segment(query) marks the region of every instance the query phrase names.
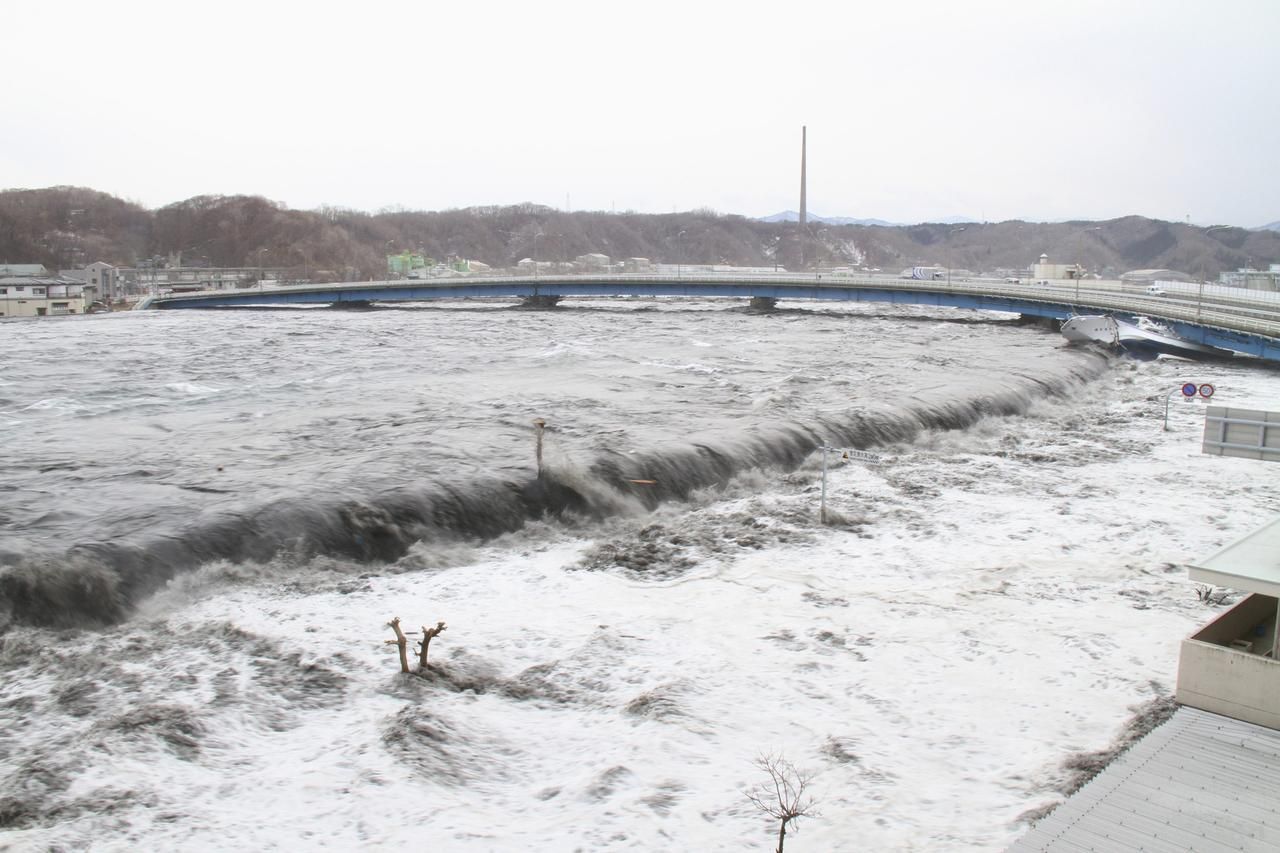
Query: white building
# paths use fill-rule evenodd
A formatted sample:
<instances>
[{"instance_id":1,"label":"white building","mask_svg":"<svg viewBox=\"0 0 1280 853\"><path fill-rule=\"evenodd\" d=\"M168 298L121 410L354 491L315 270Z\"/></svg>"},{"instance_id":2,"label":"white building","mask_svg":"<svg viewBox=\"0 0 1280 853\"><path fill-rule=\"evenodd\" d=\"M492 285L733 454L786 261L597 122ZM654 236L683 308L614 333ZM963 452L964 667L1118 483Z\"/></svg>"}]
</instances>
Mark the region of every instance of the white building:
<instances>
[{"instance_id":1,"label":"white building","mask_svg":"<svg viewBox=\"0 0 1280 853\"><path fill-rule=\"evenodd\" d=\"M1280 519L1189 567L1190 579L1212 586L1222 586L1249 594L1246 598L1183 641L1178 669L1177 702L1274 729L1280 729L1280 662L1276 661L1280 626Z\"/></svg>"},{"instance_id":2,"label":"white building","mask_svg":"<svg viewBox=\"0 0 1280 853\"><path fill-rule=\"evenodd\" d=\"M589 253L583 255L577 256L574 261L575 265L581 268L596 269L600 269L609 266L611 259L606 255L598 253Z\"/></svg>"},{"instance_id":3,"label":"white building","mask_svg":"<svg viewBox=\"0 0 1280 853\"><path fill-rule=\"evenodd\" d=\"M1032 278L1037 281L1058 280L1074 280L1083 278L1085 270L1080 264L1058 264L1050 263L1047 253L1042 253L1037 262L1032 268Z\"/></svg>"},{"instance_id":4,"label":"white building","mask_svg":"<svg viewBox=\"0 0 1280 853\"><path fill-rule=\"evenodd\" d=\"M1280 264L1270 264L1268 270L1257 270L1250 268L1241 268L1232 272L1220 272L1219 281L1224 285L1254 290L1276 291L1280 289Z\"/></svg>"},{"instance_id":5,"label":"white building","mask_svg":"<svg viewBox=\"0 0 1280 853\"><path fill-rule=\"evenodd\" d=\"M83 283L55 277L19 276L0 276L0 318L56 316L87 313Z\"/></svg>"},{"instance_id":6,"label":"white building","mask_svg":"<svg viewBox=\"0 0 1280 853\"><path fill-rule=\"evenodd\" d=\"M1180 703L1279 730L1280 726L1280 523L1280 518L1189 567L1190 579L1208 585L1248 592L1249 596L1183 642L1178 671L1177 699ZM1202 451L1206 453L1280 463L1280 412L1230 407L1211 406L1207 412Z\"/></svg>"}]
</instances>

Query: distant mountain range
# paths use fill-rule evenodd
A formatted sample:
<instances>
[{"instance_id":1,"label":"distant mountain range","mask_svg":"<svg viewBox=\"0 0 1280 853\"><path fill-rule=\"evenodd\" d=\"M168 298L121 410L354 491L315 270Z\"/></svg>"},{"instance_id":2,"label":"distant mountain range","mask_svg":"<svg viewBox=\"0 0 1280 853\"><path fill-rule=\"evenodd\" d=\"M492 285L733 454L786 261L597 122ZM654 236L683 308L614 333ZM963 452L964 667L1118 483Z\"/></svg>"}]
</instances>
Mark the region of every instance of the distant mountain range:
<instances>
[{"instance_id":1,"label":"distant mountain range","mask_svg":"<svg viewBox=\"0 0 1280 853\"><path fill-rule=\"evenodd\" d=\"M832 225L851 225L897 227L929 223L948 224L977 223L978 219L971 217L948 217L908 223L902 222L892 222L880 219L864 219L849 217L831 217L810 213L808 217L809 221ZM786 222L797 222L799 218L798 211L786 210L769 216L759 217L758 221L773 223ZM1280 231L1280 220L1267 224L1248 229L1254 231Z\"/></svg>"},{"instance_id":2,"label":"distant mountain range","mask_svg":"<svg viewBox=\"0 0 1280 853\"><path fill-rule=\"evenodd\" d=\"M664 214L565 212L532 203L433 211L390 210L375 214L335 208L296 210L257 196L199 196L153 210L90 188L64 187L0 190L0 264L39 263L52 270L78 268L95 261L124 266L161 265L287 268L295 277L319 281L350 281L386 275L388 254L411 251L437 259L464 258L507 269L536 254L539 261L570 262L584 254L601 253L614 259L645 258L661 263L799 267L870 267L893 271L919 265L983 271L1024 270L1045 252L1054 263L1077 263L1109 277L1134 269L1169 268L1212 280L1221 270L1280 263L1280 221L1256 230L1232 226L1202 226L1130 216L1103 221L1031 222L1019 220L980 222L955 217L928 223L893 225L883 220L814 216L821 226L799 235L793 210L762 220L704 210Z\"/></svg>"},{"instance_id":3,"label":"distant mountain range","mask_svg":"<svg viewBox=\"0 0 1280 853\"><path fill-rule=\"evenodd\" d=\"M850 225L896 227L923 223L909 223L893 222L873 218L865 219L849 217L832 217L809 213L808 221L832 225ZM787 210L765 217L760 217L759 221L772 223L787 222L798 222L799 218L798 212L793 210ZM976 218L968 217L946 217L946 218L927 220L931 223L946 224L954 224L976 222Z\"/></svg>"}]
</instances>

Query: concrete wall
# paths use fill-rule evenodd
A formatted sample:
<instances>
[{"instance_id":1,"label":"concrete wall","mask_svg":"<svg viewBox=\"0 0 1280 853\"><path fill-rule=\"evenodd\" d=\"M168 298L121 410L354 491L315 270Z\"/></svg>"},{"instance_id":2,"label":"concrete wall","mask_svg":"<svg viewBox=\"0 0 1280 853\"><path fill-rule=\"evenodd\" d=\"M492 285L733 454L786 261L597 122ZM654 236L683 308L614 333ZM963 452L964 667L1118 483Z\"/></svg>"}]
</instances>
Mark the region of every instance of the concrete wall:
<instances>
[{"instance_id":1,"label":"concrete wall","mask_svg":"<svg viewBox=\"0 0 1280 853\"><path fill-rule=\"evenodd\" d=\"M1176 700L1182 704L1280 730L1280 662L1261 655L1270 649L1275 628L1277 600L1268 596L1252 595L1183 642L1179 661ZM1229 645L1234 639L1253 643L1252 653ZM1263 637L1256 636L1255 629L1262 625Z\"/></svg>"},{"instance_id":2,"label":"concrete wall","mask_svg":"<svg viewBox=\"0 0 1280 853\"><path fill-rule=\"evenodd\" d=\"M1252 594L1194 633L1190 639L1225 646L1238 639L1248 639L1255 642L1254 652L1261 654L1269 651L1274 630L1278 602L1276 598L1264 595ZM1257 627L1263 628L1261 637L1255 636Z\"/></svg>"}]
</instances>

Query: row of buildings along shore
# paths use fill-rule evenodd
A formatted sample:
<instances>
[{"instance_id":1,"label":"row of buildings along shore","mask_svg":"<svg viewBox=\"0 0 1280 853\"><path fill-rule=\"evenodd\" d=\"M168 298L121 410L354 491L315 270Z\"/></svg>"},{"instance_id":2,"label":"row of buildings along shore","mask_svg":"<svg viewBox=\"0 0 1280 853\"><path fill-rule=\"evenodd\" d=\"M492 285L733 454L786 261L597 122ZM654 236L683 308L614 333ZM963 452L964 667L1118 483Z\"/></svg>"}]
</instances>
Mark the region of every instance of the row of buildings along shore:
<instances>
[{"instance_id":1,"label":"row of buildings along shore","mask_svg":"<svg viewBox=\"0 0 1280 853\"><path fill-rule=\"evenodd\" d=\"M40 264L0 264L0 318L58 316L103 312L127 306L144 296L176 292L210 291L343 280L324 270L301 278L295 268L255 266L247 267L183 266L158 258L133 268L96 262L79 269L49 270ZM410 252L387 256L387 278L412 280L495 274L612 274L683 273L743 274L787 272L779 267L738 267L722 264L683 264L655 263L642 256L615 261L604 254L589 253L568 261L522 259L511 269L496 270L483 262L458 258L442 262ZM1051 263L1043 253L1036 263L1022 269L978 273L938 266L904 269L902 277L955 281L983 277L1001 278L1008 282L1032 284L1058 280L1098 280L1078 264ZM1270 264L1267 270L1247 268L1220 273L1217 285L1259 291L1280 291L1280 264ZM1119 279L1122 284L1194 283L1194 277L1167 268L1125 272ZM809 271L851 275L877 274L881 271L860 266Z\"/></svg>"}]
</instances>

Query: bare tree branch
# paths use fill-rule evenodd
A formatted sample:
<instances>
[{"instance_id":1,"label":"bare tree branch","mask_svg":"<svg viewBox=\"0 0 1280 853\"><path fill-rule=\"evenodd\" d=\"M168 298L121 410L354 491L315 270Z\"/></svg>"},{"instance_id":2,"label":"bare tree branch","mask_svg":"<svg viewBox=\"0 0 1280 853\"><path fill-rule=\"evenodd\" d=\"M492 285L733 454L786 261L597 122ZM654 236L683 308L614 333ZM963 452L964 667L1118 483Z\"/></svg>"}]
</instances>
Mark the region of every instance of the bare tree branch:
<instances>
[{"instance_id":1,"label":"bare tree branch","mask_svg":"<svg viewBox=\"0 0 1280 853\"><path fill-rule=\"evenodd\" d=\"M777 755L762 755L754 761L754 765L769 775L769 781L758 785L746 793L749 800L760 812L780 821L776 853L782 853L788 826L794 823L798 832L798 818L819 816L816 810L817 800L806 793L812 778L811 774L800 771L790 762Z\"/></svg>"},{"instance_id":2,"label":"bare tree branch","mask_svg":"<svg viewBox=\"0 0 1280 853\"><path fill-rule=\"evenodd\" d=\"M446 629L446 623L440 620L435 628L429 629L425 626L422 627L423 638L419 643L419 671L424 673L427 669L428 663L428 649L431 639L437 636Z\"/></svg>"},{"instance_id":3,"label":"bare tree branch","mask_svg":"<svg viewBox=\"0 0 1280 853\"><path fill-rule=\"evenodd\" d=\"M409 673L410 671L407 655L407 646L408 640L400 626L400 617L395 617L388 623L388 627L392 628L396 636L396 640L388 640L384 642L387 644L393 644L398 646L399 656L403 673Z\"/></svg>"}]
</instances>

